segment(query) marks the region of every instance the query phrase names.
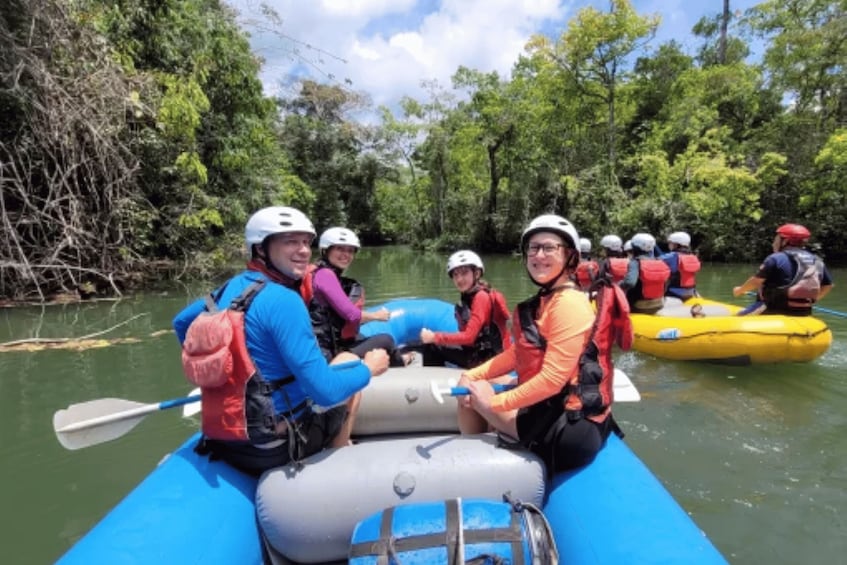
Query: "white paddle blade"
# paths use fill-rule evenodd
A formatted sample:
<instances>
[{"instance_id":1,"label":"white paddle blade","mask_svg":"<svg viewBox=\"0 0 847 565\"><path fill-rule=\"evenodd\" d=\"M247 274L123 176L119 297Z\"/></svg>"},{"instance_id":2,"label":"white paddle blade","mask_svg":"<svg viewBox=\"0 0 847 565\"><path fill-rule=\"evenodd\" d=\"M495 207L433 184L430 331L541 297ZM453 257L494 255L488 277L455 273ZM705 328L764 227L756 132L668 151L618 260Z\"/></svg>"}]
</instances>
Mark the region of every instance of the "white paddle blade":
<instances>
[{"instance_id":1,"label":"white paddle blade","mask_svg":"<svg viewBox=\"0 0 847 565\"><path fill-rule=\"evenodd\" d=\"M118 438L130 431L150 412L156 409L156 405L151 405L115 398L104 398L71 405L66 409L55 412L53 419L54 430L60 443L66 448L72 450L79 449Z\"/></svg>"},{"instance_id":2,"label":"white paddle blade","mask_svg":"<svg viewBox=\"0 0 847 565\"><path fill-rule=\"evenodd\" d=\"M613 381L614 402L639 402L641 399L640 393L625 372L615 367Z\"/></svg>"},{"instance_id":3,"label":"white paddle blade","mask_svg":"<svg viewBox=\"0 0 847 565\"><path fill-rule=\"evenodd\" d=\"M430 390L431 394L435 401L439 404L444 404L444 400L443 396L442 391L438 386L437 382L433 380L430 384ZM447 391L449 394L449 389Z\"/></svg>"},{"instance_id":4,"label":"white paddle blade","mask_svg":"<svg viewBox=\"0 0 847 565\"><path fill-rule=\"evenodd\" d=\"M183 417L186 418L193 416L200 413L202 408L201 406L201 402L194 402L187 404L183 405L182 414ZM192 390L187 396L193 396L201 394L201 390L199 387Z\"/></svg>"},{"instance_id":5,"label":"white paddle blade","mask_svg":"<svg viewBox=\"0 0 847 565\"><path fill-rule=\"evenodd\" d=\"M98 427L86 428L67 431L56 430L56 435L58 440L62 446L69 450L76 450L107 442L121 437L130 431L144 419L145 415L140 415L133 418L122 420Z\"/></svg>"},{"instance_id":6,"label":"white paddle blade","mask_svg":"<svg viewBox=\"0 0 847 565\"><path fill-rule=\"evenodd\" d=\"M395 309L397 310L392 310L389 315L389 319L393 319L397 317L401 316L405 314L405 310L403 309Z\"/></svg>"}]
</instances>

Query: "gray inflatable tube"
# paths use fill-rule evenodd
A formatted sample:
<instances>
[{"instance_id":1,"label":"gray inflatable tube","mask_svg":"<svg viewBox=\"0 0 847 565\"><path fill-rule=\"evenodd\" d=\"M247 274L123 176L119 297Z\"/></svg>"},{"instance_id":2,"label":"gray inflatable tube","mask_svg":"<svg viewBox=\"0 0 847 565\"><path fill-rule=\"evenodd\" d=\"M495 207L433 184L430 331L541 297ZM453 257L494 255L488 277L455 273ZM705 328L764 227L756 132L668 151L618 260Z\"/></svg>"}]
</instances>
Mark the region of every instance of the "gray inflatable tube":
<instances>
[{"instance_id":1,"label":"gray inflatable tube","mask_svg":"<svg viewBox=\"0 0 847 565\"><path fill-rule=\"evenodd\" d=\"M434 431L456 430L456 401L448 397L443 405L436 403L430 392L430 381L434 379L445 388L450 378L458 378L460 371L443 368L404 368L390 371L372 381L365 390L354 432L360 442L350 447L327 450L306 460L303 468L282 467L265 473L259 482L256 494L256 513L268 548L276 562L285 562L273 553L300 563L318 563L346 559L352 533L358 521L384 508L407 503L441 500L454 497L500 499L506 491L521 500L541 505L545 494L545 467L532 453L498 448L495 435L461 436L456 434L426 435Z\"/></svg>"}]
</instances>

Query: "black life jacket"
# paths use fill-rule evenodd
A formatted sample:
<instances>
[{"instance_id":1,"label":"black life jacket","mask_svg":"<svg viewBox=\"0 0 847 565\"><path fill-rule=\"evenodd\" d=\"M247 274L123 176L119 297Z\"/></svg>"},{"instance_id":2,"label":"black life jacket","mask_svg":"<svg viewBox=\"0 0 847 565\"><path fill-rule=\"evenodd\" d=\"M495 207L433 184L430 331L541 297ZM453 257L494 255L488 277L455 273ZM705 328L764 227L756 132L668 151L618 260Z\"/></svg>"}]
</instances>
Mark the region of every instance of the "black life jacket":
<instances>
[{"instance_id":1,"label":"black life jacket","mask_svg":"<svg viewBox=\"0 0 847 565\"><path fill-rule=\"evenodd\" d=\"M498 317L502 317L504 311L508 320L508 311L505 305L505 297L497 290L485 288L476 285L472 290L461 294L459 303L455 305L455 315L460 331L464 330L470 320L472 303L477 293L481 291L486 293L491 302L491 312L488 322L483 325L471 348L473 352L471 364L476 365L488 360L503 351L503 338L498 323Z\"/></svg>"},{"instance_id":2,"label":"black life jacket","mask_svg":"<svg viewBox=\"0 0 847 565\"><path fill-rule=\"evenodd\" d=\"M354 340L357 334L352 325L342 318L331 306L320 303L314 295L312 282L316 272L321 269L330 269L338 278L344 292L352 302L361 308L364 304L364 288L354 279L342 276L339 271L321 259L317 264L310 265L300 287L301 296L307 305L314 333L321 350L328 361L337 355L343 348Z\"/></svg>"}]
</instances>

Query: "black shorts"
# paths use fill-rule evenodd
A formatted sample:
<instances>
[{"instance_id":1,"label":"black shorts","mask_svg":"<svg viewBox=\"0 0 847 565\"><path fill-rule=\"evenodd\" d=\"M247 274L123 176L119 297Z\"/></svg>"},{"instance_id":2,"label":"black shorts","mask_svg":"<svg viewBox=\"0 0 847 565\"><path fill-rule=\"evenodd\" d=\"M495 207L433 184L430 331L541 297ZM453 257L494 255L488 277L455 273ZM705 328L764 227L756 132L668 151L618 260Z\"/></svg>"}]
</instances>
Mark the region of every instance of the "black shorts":
<instances>
[{"instance_id":1,"label":"black shorts","mask_svg":"<svg viewBox=\"0 0 847 565\"><path fill-rule=\"evenodd\" d=\"M292 454L297 461L326 449L340 431L348 416L347 405L340 405L321 413L311 412L297 423L306 441L295 441L296 451L292 450L289 443L292 432L289 429L289 436L283 439L281 444L273 447L264 448L245 442L234 442L203 439L197 449L199 453L208 452L213 459L220 459L249 475L260 476L264 471L287 464L292 460Z\"/></svg>"},{"instance_id":2,"label":"black shorts","mask_svg":"<svg viewBox=\"0 0 847 565\"><path fill-rule=\"evenodd\" d=\"M603 446L613 427L613 420L611 413L604 422L599 424L586 418L569 419L568 415L555 406L556 402L545 401L523 409L519 410L516 422L520 443L540 457L545 463L550 474L556 473L581 467L591 462Z\"/></svg>"}]
</instances>

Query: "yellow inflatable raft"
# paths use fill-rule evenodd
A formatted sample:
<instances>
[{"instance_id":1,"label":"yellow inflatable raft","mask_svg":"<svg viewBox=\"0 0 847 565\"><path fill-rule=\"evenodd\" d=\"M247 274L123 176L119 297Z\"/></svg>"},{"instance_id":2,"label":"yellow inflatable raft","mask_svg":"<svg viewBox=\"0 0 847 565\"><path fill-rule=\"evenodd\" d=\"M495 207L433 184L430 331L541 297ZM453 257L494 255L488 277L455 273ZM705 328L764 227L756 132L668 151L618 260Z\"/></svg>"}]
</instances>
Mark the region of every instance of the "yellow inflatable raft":
<instances>
[{"instance_id":1,"label":"yellow inflatable raft","mask_svg":"<svg viewBox=\"0 0 847 565\"><path fill-rule=\"evenodd\" d=\"M666 359L710 361L736 365L745 365L753 363L804 362L816 359L828 349L832 341L832 333L824 322L814 317L795 317L775 315L734 316L741 307L696 297L683 304L676 299L666 299L666 306L655 315L632 314L635 337L633 347L638 351ZM704 317L693 317L691 307L700 304Z\"/></svg>"}]
</instances>

